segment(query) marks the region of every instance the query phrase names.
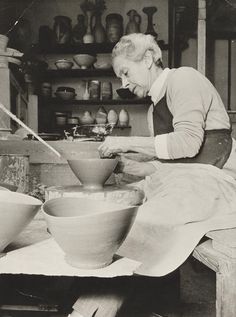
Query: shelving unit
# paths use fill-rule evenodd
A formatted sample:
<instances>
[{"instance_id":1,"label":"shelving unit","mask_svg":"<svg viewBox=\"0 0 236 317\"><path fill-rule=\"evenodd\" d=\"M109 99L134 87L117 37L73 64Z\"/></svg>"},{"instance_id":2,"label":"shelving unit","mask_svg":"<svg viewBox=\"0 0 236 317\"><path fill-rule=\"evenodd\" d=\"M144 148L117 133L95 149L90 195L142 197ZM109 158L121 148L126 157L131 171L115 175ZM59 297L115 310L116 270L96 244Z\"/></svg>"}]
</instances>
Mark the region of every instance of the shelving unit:
<instances>
[{"instance_id":1,"label":"shelving unit","mask_svg":"<svg viewBox=\"0 0 236 317\"><path fill-rule=\"evenodd\" d=\"M147 105L151 103L150 98L146 98L140 99L141 98L126 99L116 98L109 100L96 100L92 99L86 100L77 99L68 101L60 99L56 97L48 98L44 98L38 95L39 113L39 119L45 121L53 121L53 114L57 111L65 112L68 111L75 112L86 110L86 106L118 106ZM88 69L73 68L68 70L52 69L48 69L39 74L40 81L49 81L54 82L61 81L62 78L65 82L70 79L86 80L93 79L111 78L111 80L116 77L112 68L106 69L97 69L93 67ZM42 48L37 44L32 47L32 51L36 54L41 54L50 55L51 60L54 54L56 56L60 55L65 56L80 53L84 53L96 55L100 53L105 54L110 54L116 43L91 43L93 44L61 45L57 45L46 48ZM159 44L162 50L168 50L169 46L162 41L158 41ZM114 129L124 130L131 129L130 125L126 127L120 127L118 124Z\"/></svg>"},{"instance_id":2,"label":"shelving unit","mask_svg":"<svg viewBox=\"0 0 236 317\"><path fill-rule=\"evenodd\" d=\"M37 44L33 44L32 47L32 53L37 54L72 54L85 53L93 55L101 53L111 53L111 52L114 47L116 43L112 43L104 42L106 43L101 43L75 44L59 44L44 48L39 46L41 45ZM167 50L169 49L169 45L167 44L162 40L158 40L158 43L162 51L163 50Z\"/></svg>"},{"instance_id":3,"label":"shelving unit","mask_svg":"<svg viewBox=\"0 0 236 317\"><path fill-rule=\"evenodd\" d=\"M46 102L49 104L54 107L58 107L59 106L63 107L63 105L74 107L74 106L87 105L98 105L96 106L103 105L141 105L150 103L150 99L148 98L143 98L137 99L139 98L131 99L121 99L101 100L97 100L93 99L87 100L76 100L78 99L70 100L64 100L57 98L43 99L42 97L41 102L41 103Z\"/></svg>"},{"instance_id":4,"label":"shelving unit","mask_svg":"<svg viewBox=\"0 0 236 317\"><path fill-rule=\"evenodd\" d=\"M102 77L106 76L110 77L114 77L115 75L113 69L97 69L91 68L89 69L74 69L66 70L54 69L50 69L43 73L42 75L44 79L49 80L66 77L75 78L83 78Z\"/></svg>"}]
</instances>

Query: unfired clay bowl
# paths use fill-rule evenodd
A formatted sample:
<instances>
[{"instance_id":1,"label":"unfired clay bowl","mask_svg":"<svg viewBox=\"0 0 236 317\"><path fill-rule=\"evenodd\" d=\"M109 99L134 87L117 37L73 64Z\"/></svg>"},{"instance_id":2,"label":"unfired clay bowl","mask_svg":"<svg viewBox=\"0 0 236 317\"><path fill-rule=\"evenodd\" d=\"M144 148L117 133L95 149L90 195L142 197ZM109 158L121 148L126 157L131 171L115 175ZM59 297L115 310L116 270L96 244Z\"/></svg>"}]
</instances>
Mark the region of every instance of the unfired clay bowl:
<instances>
[{"instance_id":1,"label":"unfired clay bowl","mask_svg":"<svg viewBox=\"0 0 236 317\"><path fill-rule=\"evenodd\" d=\"M40 208L42 202L35 198L28 195L23 194L9 191L1 190L0 193L0 252L2 252L8 244L10 244L16 237L30 222L34 217Z\"/></svg>"},{"instance_id":2,"label":"unfired clay bowl","mask_svg":"<svg viewBox=\"0 0 236 317\"><path fill-rule=\"evenodd\" d=\"M65 253L65 260L71 265L83 269L94 269L104 267L111 263L114 255L126 237L135 219L137 212L137 206L126 206L105 201L100 201L74 197L59 197L61 198L52 199L45 202L42 207L42 211L48 226L50 232L58 244Z\"/></svg>"},{"instance_id":3,"label":"unfired clay bowl","mask_svg":"<svg viewBox=\"0 0 236 317\"><path fill-rule=\"evenodd\" d=\"M85 189L96 190L102 189L106 181L114 170L119 160L115 158L113 159L88 158L81 159L69 160L68 159L68 163L71 169L80 181Z\"/></svg>"}]
</instances>

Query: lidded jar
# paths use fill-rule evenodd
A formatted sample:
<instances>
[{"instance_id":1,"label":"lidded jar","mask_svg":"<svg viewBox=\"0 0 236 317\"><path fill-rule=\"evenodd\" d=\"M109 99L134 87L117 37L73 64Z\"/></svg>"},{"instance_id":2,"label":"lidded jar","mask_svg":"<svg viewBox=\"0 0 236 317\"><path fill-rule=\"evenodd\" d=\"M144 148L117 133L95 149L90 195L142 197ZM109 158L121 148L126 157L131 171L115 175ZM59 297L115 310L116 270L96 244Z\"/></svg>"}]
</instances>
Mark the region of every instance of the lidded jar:
<instances>
[{"instance_id":1,"label":"lidded jar","mask_svg":"<svg viewBox=\"0 0 236 317\"><path fill-rule=\"evenodd\" d=\"M119 14L115 13L111 13L106 16L106 28L107 38L108 42L117 42L123 34L123 17Z\"/></svg>"}]
</instances>

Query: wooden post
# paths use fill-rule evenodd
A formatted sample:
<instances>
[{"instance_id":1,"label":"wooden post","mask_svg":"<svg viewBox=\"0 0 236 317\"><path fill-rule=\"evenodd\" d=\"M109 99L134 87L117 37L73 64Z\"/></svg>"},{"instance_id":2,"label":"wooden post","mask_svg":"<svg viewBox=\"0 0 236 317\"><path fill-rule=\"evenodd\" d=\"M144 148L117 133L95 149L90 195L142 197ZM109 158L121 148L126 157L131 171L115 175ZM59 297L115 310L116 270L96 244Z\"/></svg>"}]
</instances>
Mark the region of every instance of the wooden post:
<instances>
[{"instance_id":1,"label":"wooden post","mask_svg":"<svg viewBox=\"0 0 236 317\"><path fill-rule=\"evenodd\" d=\"M1 77L0 86L0 102L2 102L7 109L10 110L11 105L10 104L10 70L7 68L0 68L0 79ZM0 129L2 128L6 128L10 129L10 119L4 112L0 111Z\"/></svg>"},{"instance_id":2,"label":"wooden post","mask_svg":"<svg viewBox=\"0 0 236 317\"><path fill-rule=\"evenodd\" d=\"M206 63L206 0L198 0L198 30L197 47L198 51L197 52L197 68L201 73L205 75L206 71L205 67Z\"/></svg>"},{"instance_id":3,"label":"wooden post","mask_svg":"<svg viewBox=\"0 0 236 317\"><path fill-rule=\"evenodd\" d=\"M38 131L38 96L36 95L29 95L28 102L28 123L29 127L37 133Z\"/></svg>"},{"instance_id":4,"label":"wooden post","mask_svg":"<svg viewBox=\"0 0 236 317\"><path fill-rule=\"evenodd\" d=\"M233 264L230 260L220 266L220 272L216 272L216 317L229 317L236 316L236 306L235 302L236 296L236 265L235 261Z\"/></svg>"}]
</instances>

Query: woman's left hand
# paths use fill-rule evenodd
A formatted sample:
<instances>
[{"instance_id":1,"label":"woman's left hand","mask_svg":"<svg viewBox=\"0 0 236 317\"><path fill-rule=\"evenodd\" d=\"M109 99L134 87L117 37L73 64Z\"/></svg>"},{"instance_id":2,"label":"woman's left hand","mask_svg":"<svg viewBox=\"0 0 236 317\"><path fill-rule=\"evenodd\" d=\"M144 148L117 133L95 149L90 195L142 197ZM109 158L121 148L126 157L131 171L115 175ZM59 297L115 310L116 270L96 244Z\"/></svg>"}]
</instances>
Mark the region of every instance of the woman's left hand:
<instances>
[{"instance_id":1,"label":"woman's left hand","mask_svg":"<svg viewBox=\"0 0 236 317\"><path fill-rule=\"evenodd\" d=\"M129 145L128 147L127 137L110 137L108 136L103 143L99 146L98 150L102 158L103 157L110 157L118 153L124 153L130 150Z\"/></svg>"},{"instance_id":2,"label":"woman's left hand","mask_svg":"<svg viewBox=\"0 0 236 317\"><path fill-rule=\"evenodd\" d=\"M146 162L139 162L132 160L128 159L121 155L120 158L120 160L116 169L116 172L121 172L136 176L145 177L155 173L156 169L153 164Z\"/></svg>"}]
</instances>

